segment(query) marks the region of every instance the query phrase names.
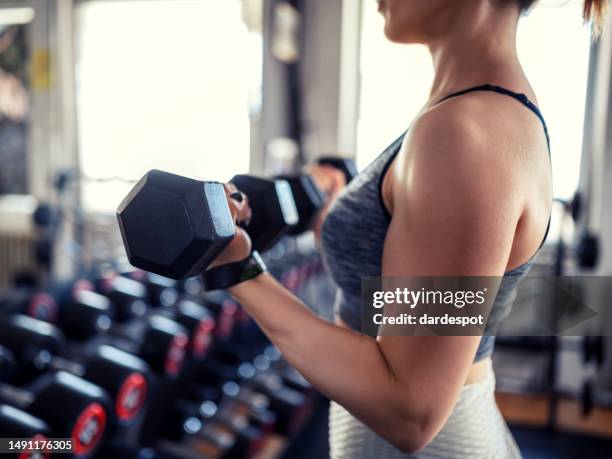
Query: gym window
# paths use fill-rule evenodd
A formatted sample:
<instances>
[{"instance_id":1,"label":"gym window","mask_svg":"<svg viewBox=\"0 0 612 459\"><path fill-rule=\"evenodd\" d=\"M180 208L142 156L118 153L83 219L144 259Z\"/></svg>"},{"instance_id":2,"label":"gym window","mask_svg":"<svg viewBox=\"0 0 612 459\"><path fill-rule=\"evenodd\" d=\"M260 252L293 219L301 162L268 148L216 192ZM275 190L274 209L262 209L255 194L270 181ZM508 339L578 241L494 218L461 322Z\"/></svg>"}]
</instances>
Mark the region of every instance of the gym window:
<instances>
[{"instance_id":1,"label":"gym window","mask_svg":"<svg viewBox=\"0 0 612 459\"><path fill-rule=\"evenodd\" d=\"M167 0L111 1L93 0L79 3L76 15L77 103L81 168L85 181L83 187L83 204L88 211L114 211L131 186L130 181L137 179L152 168L214 180L226 180L235 173L248 171L250 148L250 116L259 110L261 88L261 32L247 28L243 1L237 0Z\"/></svg>"},{"instance_id":2,"label":"gym window","mask_svg":"<svg viewBox=\"0 0 612 459\"><path fill-rule=\"evenodd\" d=\"M571 0L563 2L538 2L533 10L520 20L517 45L521 61L538 97L538 102L550 130L553 164L554 192L556 197L566 198L571 197L578 185L587 87L588 62L591 42L590 31L581 21L581 2ZM361 169L371 161L390 143L402 133L427 99L433 74L430 58L423 47L392 44L383 36L383 21L372 2L363 2L360 68L361 85L360 110L357 125L357 160Z\"/></svg>"}]
</instances>

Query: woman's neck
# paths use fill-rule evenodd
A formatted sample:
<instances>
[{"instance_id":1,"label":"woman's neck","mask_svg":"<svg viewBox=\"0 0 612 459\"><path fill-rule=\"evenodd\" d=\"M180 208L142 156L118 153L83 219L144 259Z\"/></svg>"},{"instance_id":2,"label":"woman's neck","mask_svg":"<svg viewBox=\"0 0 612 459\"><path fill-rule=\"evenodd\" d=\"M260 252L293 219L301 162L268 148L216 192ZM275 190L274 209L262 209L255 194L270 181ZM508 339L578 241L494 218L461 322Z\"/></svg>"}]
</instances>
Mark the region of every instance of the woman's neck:
<instances>
[{"instance_id":1,"label":"woman's neck","mask_svg":"<svg viewBox=\"0 0 612 459\"><path fill-rule=\"evenodd\" d=\"M479 2L479 7L473 9L463 8L456 12L454 17L447 21L444 33L440 33L426 44L432 57L435 75L430 95L430 102L434 103L450 93L483 83L492 83L513 85L526 80L518 59L516 48L516 33L518 18L518 10L511 8L501 9L492 2Z\"/></svg>"}]
</instances>

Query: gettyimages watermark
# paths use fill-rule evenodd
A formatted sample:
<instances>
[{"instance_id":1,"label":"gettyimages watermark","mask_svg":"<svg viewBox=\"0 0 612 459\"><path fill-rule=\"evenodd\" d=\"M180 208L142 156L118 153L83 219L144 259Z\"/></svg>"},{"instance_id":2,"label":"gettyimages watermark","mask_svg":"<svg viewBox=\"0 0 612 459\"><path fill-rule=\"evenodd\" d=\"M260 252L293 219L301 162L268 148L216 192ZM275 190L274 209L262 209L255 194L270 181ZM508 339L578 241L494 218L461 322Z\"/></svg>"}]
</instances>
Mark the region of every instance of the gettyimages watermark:
<instances>
[{"instance_id":1,"label":"gettyimages watermark","mask_svg":"<svg viewBox=\"0 0 612 459\"><path fill-rule=\"evenodd\" d=\"M472 276L466 277L366 277L362 279L361 332L373 336L412 336L416 335L469 336L496 335L501 336L546 336L557 335L580 336L612 336L612 305L612 280L611 276L565 276L561 277L528 275L522 278L517 276L497 277Z\"/></svg>"}]
</instances>

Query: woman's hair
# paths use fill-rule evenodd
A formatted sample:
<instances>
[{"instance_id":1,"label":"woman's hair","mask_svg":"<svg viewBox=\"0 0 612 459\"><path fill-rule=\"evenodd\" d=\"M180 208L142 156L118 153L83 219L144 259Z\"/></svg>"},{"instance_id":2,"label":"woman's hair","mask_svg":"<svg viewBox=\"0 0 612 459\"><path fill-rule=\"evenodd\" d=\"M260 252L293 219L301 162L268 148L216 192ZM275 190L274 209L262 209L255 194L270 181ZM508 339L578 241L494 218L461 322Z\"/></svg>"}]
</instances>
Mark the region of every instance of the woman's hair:
<instances>
[{"instance_id":1,"label":"woman's hair","mask_svg":"<svg viewBox=\"0 0 612 459\"><path fill-rule=\"evenodd\" d=\"M600 31L603 26L608 5L610 0L584 0L583 7L583 18L586 23L591 23L596 32ZM518 2L520 10L526 10L534 4L538 0L509 0Z\"/></svg>"}]
</instances>

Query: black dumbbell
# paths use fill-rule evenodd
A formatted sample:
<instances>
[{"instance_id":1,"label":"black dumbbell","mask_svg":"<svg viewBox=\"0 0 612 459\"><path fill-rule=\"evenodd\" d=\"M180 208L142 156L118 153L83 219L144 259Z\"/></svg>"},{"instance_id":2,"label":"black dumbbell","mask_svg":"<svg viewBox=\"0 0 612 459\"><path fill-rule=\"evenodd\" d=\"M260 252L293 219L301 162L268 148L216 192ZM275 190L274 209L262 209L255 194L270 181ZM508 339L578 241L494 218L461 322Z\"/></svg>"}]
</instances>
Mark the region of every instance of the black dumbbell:
<instances>
[{"instance_id":1,"label":"black dumbbell","mask_svg":"<svg viewBox=\"0 0 612 459\"><path fill-rule=\"evenodd\" d=\"M119 275L113 272L105 272L95 283L98 292L108 298L112 304L113 314L113 319L119 322L124 322L137 317L142 317L149 311L148 298L148 294L144 285L137 281Z\"/></svg>"},{"instance_id":2,"label":"black dumbbell","mask_svg":"<svg viewBox=\"0 0 612 459\"><path fill-rule=\"evenodd\" d=\"M89 341L89 345L109 344L131 354L136 355L144 360L156 374L168 378L176 378L182 370L187 355L189 340L188 332L185 327L170 319L157 314L153 314L142 319L132 321L126 324L113 324L108 333L95 336Z\"/></svg>"},{"instance_id":3,"label":"black dumbbell","mask_svg":"<svg viewBox=\"0 0 612 459\"><path fill-rule=\"evenodd\" d=\"M110 324L110 317L111 311L105 307L106 301L101 301L98 295L92 292L93 286L89 281L81 280L52 288L49 292L43 291L34 292L30 290L20 289L13 291L5 298L5 302L0 308L13 314L21 314L58 325L72 338L81 339L88 337L92 334L104 331Z\"/></svg>"},{"instance_id":4,"label":"black dumbbell","mask_svg":"<svg viewBox=\"0 0 612 459\"><path fill-rule=\"evenodd\" d=\"M110 346L100 346L87 353L70 352L62 353L65 341L60 330L49 324L26 316L15 316L0 326L0 343L12 351L17 358L17 363L23 366L30 366L40 373L48 370L69 372L85 379L105 389L115 401L115 412L117 420L124 424L134 421L142 411L146 403L148 366L141 359Z\"/></svg>"},{"instance_id":5,"label":"black dumbbell","mask_svg":"<svg viewBox=\"0 0 612 459\"><path fill-rule=\"evenodd\" d=\"M13 406L4 404L0 404L0 432L4 435L8 435L14 437L30 437L31 440L35 437L47 437L51 431L50 427L41 419L35 417L28 413Z\"/></svg>"},{"instance_id":6,"label":"black dumbbell","mask_svg":"<svg viewBox=\"0 0 612 459\"><path fill-rule=\"evenodd\" d=\"M106 428L109 421L109 412L110 402L108 394L101 388L81 378L66 372L47 373L24 388L18 388L4 384L0 384L0 399L3 403L23 410L36 417L41 419L49 425L53 436L71 439L73 444L73 454L78 458L91 457L103 439Z\"/></svg>"},{"instance_id":7,"label":"black dumbbell","mask_svg":"<svg viewBox=\"0 0 612 459\"><path fill-rule=\"evenodd\" d=\"M59 306L59 317L57 324L70 339L85 340L96 334L108 331L116 314L109 301L106 297L95 292L93 283L88 280L83 279L61 286L57 295Z\"/></svg>"},{"instance_id":8,"label":"black dumbbell","mask_svg":"<svg viewBox=\"0 0 612 459\"><path fill-rule=\"evenodd\" d=\"M259 441L264 434L261 430L251 425L246 417L219 407L214 401L208 400L198 403L183 399L177 399L171 404L163 431L166 437L175 440L179 440L183 443L193 443L197 439L201 447L204 443L215 451L217 446L223 446L213 457L234 458L245 458L252 457L257 450ZM211 433L216 437L223 434L227 435L229 441L225 441L220 445L213 441L211 445Z\"/></svg>"},{"instance_id":9,"label":"black dumbbell","mask_svg":"<svg viewBox=\"0 0 612 459\"><path fill-rule=\"evenodd\" d=\"M224 342L232 338L237 325L238 315L240 308L238 304L224 291L214 291L202 293L196 296L192 295L185 295L185 298L190 299L203 306L212 313L215 320L215 328L214 333L216 341Z\"/></svg>"},{"instance_id":10,"label":"black dumbbell","mask_svg":"<svg viewBox=\"0 0 612 459\"><path fill-rule=\"evenodd\" d=\"M41 349L56 355L65 345L65 339L60 330L48 323L22 315L14 315L6 318L0 322L0 345L9 351L13 357L15 365L14 376L10 381L18 384L29 380L39 375L40 371L36 366L36 359Z\"/></svg>"},{"instance_id":11,"label":"black dumbbell","mask_svg":"<svg viewBox=\"0 0 612 459\"><path fill-rule=\"evenodd\" d=\"M154 307L170 307L174 305L178 299L178 294L176 281L153 273L141 270L132 270L122 272L123 276L137 281L143 284L147 291L147 303Z\"/></svg>"},{"instance_id":12,"label":"black dumbbell","mask_svg":"<svg viewBox=\"0 0 612 459\"><path fill-rule=\"evenodd\" d=\"M178 293L162 276L152 275L156 277L155 286L163 286L163 291L155 289L163 297L165 292L171 291L172 303L175 307L158 310L155 315L167 318L185 327L188 334L189 342L188 350L191 357L196 360L201 360L205 358L216 331L215 315L227 315L226 309L214 304L210 305L214 313L205 306L187 298L177 301ZM142 317L144 311L150 310L144 302L143 289L137 286L141 282L121 276L108 276L103 280L99 282L101 290L108 292L109 296L114 299L114 304L120 306L121 313L120 318L124 321ZM129 316L136 309L137 313ZM142 279L137 274L135 278Z\"/></svg>"},{"instance_id":13,"label":"black dumbbell","mask_svg":"<svg viewBox=\"0 0 612 459\"><path fill-rule=\"evenodd\" d=\"M302 234L312 228L314 220L325 204L326 200L325 193L320 189L312 178L306 174L299 174L297 175L279 175L275 179L282 179L287 181L290 185L295 202L298 215L298 223L289 230L287 234L296 235ZM344 174L347 185L358 174L355 163L352 159L336 157L321 157L317 162L322 165L326 165L340 170Z\"/></svg>"},{"instance_id":14,"label":"black dumbbell","mask_svg":"<svg viewBox=\"0 0 612 459\"><path fill-rule=\"evenodd\" d=\"M298 222L287 231L287 234L296 235L302 234L312 228L315 219L325 204L325 195L318 187L312 178L309 175L303 174L301 175L285 175L277 176L276 179L281 179L286 181L290 186L294 199L298 217Z\"/></svg>"},{"instance_id":15,"label":"black dumbbell","mask_svg":"<svg viewBox=\"0 0 612 459\"><path fill-rule=\"evenodd\" d=\"M24 411L9 405L0 404L0 434L4 437L36 442L46 441L49 437L51 433L51 429L42 419L35 417ZM3 457L18 459L35 458L48 457L48 454L43 454L39 451L31 451L25 448L24 450L13 454L4 453Z\"/></svg>"},{"instance_id":16,"label":"black dumbbell","mask_svg":"<svg viewBox=\"0 0 612 459\"><path fill-rule=\"evenodd\" d=\"M223 382L220 386L214 384L192 385L188 394L191 400L195 400L199 401L206 400L213 401L217 406L221 406L228 410L244 416L248 419L249 424L263 431L268 432L272 431L276 422L276 415L269 409L270 405L270 399L266 396L240 384L235 381L231 380Z\"/></svg>"},{"instance_id":17,"label":"black dumbbell","mask_svg":"<svg viewBox=\"0 0 612 459\"><path fill-rule=\"evenodd\" d=\"M237 457L252 457L257 454L261 447L261 441L264 433L261 429L254 425L248 417L227 405L219 405L214 415L211 408L209 413L204 409L199 411L204 423L212 421L218 424L224 430L232 435L237 439L231 454Z\"/></svg>"},{"instance_id":18,"label":"black dumbbell","mask_svg":"<svg viewBox=\"0 0 612 459\"><path fill-rule=\"evenodd\" d=\"M201 361L205 359L212 345L214 337L216 323L213 314L204 306L194 301L185 298L178 301L173 309L165 313L168 317L185 327L189 335L189 353L192 359L196 361Z\"/></svg>"},{"instance_id":19,"label":"black dumbbell","mask_svg":"<svg viewBox=\"0 0 612 459\"><path fill-rule=\"evenodd\" d=\"M235 228L222 184L203 182L159 171L151 171L142 178L120 205L117 213L120 229L129 260L133 266L173 279L185 279L202 273L235 235ZM289 184L283 180L274 181L248 176L241 175L233 177L232 182L248 196L253 215L246 228L252 240L254 250L267 250L290 228L298 222L297 212Z\"/></svg>"},{"instance_id":20,"label":"black dumbbell","mask_svg":"<svg viewBox=\"0 0 612 459\"><path fill-rule=\"evenodd\" d=\"M58 317L58 305L51 293L45 291L26 288L18 288L12 290L7 294L0 298L0 314L24 314L34 318L51 322L57 321Z\"/></svg>"},{"instance_id":21,"label":"black dumbbell","mask_svg":"<svg viewBox=\"0 0 612 459\"><path fill-rule=\"evenodd\" d=\"M326 156L318 158L317 163L323 165L327 165L335 168L343 172L347 184L351 182L358 174L358 172L354 160L347 158L329 156Z\"/></svg>"},{"instance_id":22,"label":"black dumbbell","mask_svg":"<svg viewBox=\"0 0 612 459\"><path fill-rule=\"evenodd\" d=\"M223 184L199 181L160 171L154 170L147 173L136 185L120 205L117 212L119 226L129 261L134 266L173 279L183 279L200 274L234 237L235 233L234 222L230 213Z\"/></svg>"},{"instance_id":23,"label":"black dumbbell","mask_svg":"<svg viewBox=\"0 0 612 459\"><path fill-rule=\"evenodd\" d=\"M258 371L253 364L246 362L239 365L233 365L210 359L200 374L201 380L209 384L221 385L228 381L236 381L242 386L253 389L255 393L263 394L270 399L269 408L277 417L275 432L282 434L292 433L296 431L303 419L304 408L307 400L303 393L284 385L282 378L266 374L258 375Z\"/></svg>"},{"instance_id":24,"label":"black dumbbell","mask_svg":"<svg viewBox=\"0 0 612 459\"><path fill-rule=\"evenodd\" d=\"M7 382L13 380L16 370L16 363L14 354L10 350L5 347L0 345L0 381Z\"/></svg>"},{"instance_id":25,"label":"black dumbbell","mask_svg":"<svg viewBox=\"0 0 612 459\"><path fill-rule=\"evenodd\" d=\"M78 298L81 310L87 310L83 305L87 303L90 314L68 317L61 323L71 332L70 336L85 340L90 339L100 342L108 342L112 345L118 339L125 350L142 358L150 365L152 369L162 375L173 377L179 373L182 367L189 339L186 328L170 319L154 314L149 317L142 317L149 310L144 300L146 294L143 285L136 281L119 276L99 280L100 288L104 291L108 291L114 301L112 305L106 296L85 290L79 290ZM124 321L129 321L129 323L113 321L117 315Z\"/></svg>"},{"instance_id":26,"label":"black dumbbell","mask_svg":"<svg viewBox=\"0 0 612 459\"><path fill-rule=\"evenodd\" d=\"M246 175L236 175L230 181L242 192L247 196L252 212L252 218L245 228L251 239L253 250L263 252L271 248L279 239L282 235L286 233L299 222L298 214L290 184L284 180L272 180Z\"/></svg>"}]
</instances>

